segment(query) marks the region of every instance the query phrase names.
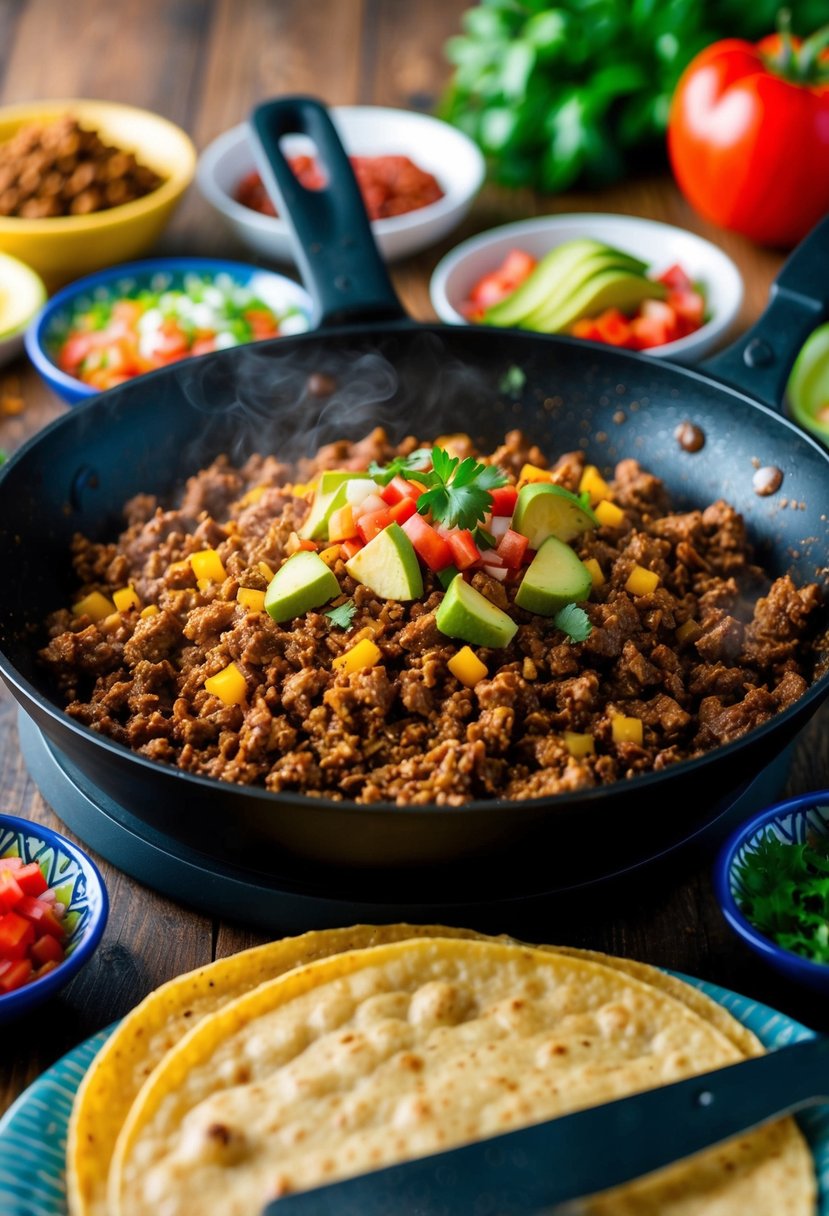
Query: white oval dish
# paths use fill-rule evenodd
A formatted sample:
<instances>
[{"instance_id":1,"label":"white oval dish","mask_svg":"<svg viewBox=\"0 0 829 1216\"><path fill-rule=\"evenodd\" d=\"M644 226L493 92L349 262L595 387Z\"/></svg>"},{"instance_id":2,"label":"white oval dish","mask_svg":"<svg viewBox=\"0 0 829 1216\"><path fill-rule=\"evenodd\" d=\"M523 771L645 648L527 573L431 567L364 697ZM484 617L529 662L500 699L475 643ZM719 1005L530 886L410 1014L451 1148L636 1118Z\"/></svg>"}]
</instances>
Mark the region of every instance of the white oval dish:
<instances>
[{"instance_id":1,"label":"white oval dish","mask_svg":"<svg viewBox=\"0 0 829 1216\"><path fill-rule=\"evenodd\" d=\"M462 221L483 182L485 169L483 157L476 145L459 130L438 119L416 112L374 106L333 107L330 115L348 153L363 155L407 155L421 168L435 176L444 192L443 199L407 214L373 221L372 230L384 258L393 260L418 251L442 239ZM283 219L264 215L236 201L233 195L242 177L256 166L249 146L247 124L240 124L216 138L201 154L195 179L202 194L246 246L260 255L282 261L293 262L292 235ZM310 151L308 141L299 135L285 140L287 151Z\"/></svg>"},{"instance_id":2,"label":"white oval dish","mask_svg":"<svg viewBox=\"0 0 829 1216\"><path fill-rule=\"evenodd\" d=\"M449 252L436 267L430 282L430 300L439 317L450 324L467 324L459 309L479 279L497 268L512 248L520 248L539 258L556 246L579 237L591 237L645 259L656 275L678 261L693 280L704 288L709 319L699 330L678 340L647 350L649 356L693 364L723 339L738 315L743 296L743 280L734 262L714 244L695 234L664 223L638 217L601 213L575 213L528 219L497 228L468 239Z\"/></svg>"}]
</instances>

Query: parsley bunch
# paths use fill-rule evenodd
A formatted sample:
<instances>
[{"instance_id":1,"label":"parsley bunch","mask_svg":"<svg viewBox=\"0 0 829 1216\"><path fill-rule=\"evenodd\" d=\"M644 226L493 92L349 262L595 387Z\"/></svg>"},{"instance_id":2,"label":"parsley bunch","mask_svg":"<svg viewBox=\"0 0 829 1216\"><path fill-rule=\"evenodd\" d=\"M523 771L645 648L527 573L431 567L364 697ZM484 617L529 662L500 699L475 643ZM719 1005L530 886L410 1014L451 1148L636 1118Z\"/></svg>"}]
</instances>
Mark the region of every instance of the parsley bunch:
<instances>
[{"instance_id":1,"label":"parsley bunch","mask_svg":"<svg viewBox=\"0 0 829 1216\"><path fill-rule=\"evenodd\" d=\"M829 963L829 839L819 837L810 842L799 844L783 842L770 829L752 853L747 853L737 872L742 891L738 898L741 910L754 927L781 946L814 962Z\"/></svg>"},{"instance_id":2,"label":"parsley bunch","mask_svg":"<svg viewBox=\"0 0 829 1216\"><path fill-rule=\"evenodd\" d=\"M429 463L430 453L428 449L417 449L406 456L398 456L393 458L389 465L383 466L374 460L369 464L368 473L378 484L386 486L397 474L407 479L414 470L421 470Z\"/></svg>"},{"instance_id":3,"label":"parsley bunch","mask_svg":"<svg viewBox=\"0 0 829 1216\"><path fill-rule=\"evenodd\" d=\"M434 520L448 527L474 528L490 509L492 501L490 490L506 485L509 478L498 467L481 464L471 457L461 460L435 445L431 453L432 469L427 472L416 470L409 471L408 478L425 486L426 490L417 498L417 509L422 514L431 513Z\"/></svg>"}]
</instances>

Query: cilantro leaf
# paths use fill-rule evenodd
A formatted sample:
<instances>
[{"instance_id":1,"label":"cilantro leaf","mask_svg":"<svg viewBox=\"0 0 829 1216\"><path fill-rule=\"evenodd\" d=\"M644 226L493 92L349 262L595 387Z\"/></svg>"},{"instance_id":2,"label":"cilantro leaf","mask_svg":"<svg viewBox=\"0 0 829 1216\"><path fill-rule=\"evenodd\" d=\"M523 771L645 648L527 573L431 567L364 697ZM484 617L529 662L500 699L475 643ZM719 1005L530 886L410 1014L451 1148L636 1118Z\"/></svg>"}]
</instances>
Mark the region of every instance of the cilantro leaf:
<instances>
[{"instance_id":1,"label":"cilantro leaf","mask_svg":"<svg viewBox=\"0 0 829 1216\"><path fill-rule=\"evenodd\" d=\"M328 611L324 614L336 625L343 629L347 630L351 628L353 618L357 611L357 607L352 599L348 599L342 604Z\"/></svg>"},{"instance_id":2,"label":"cilantro leaf","mask_svg":"<svg viewBox=\"0 0 829 1216\"><path fill-rule=\"evenodd\" d=\"M744 914L759 931L785 948L812 961L829 963L829 838L818 837L799 844L781 840L769 829L736 868L738 887L738 902Z\"/></svg>"},{"instance_id":3,"label":"cilantro leaf","mask_svg":"<svg viewBox=\"0 0 829 1216\"><path fill-rule=\"evenodd\" d=\"M479 526L474 529L473 537L477 546L485 550L492 549L497 547L497 541L495 537L481 526Z\"/></svg>"},{"instance_id":4,"label":"cilantro leaf","mask_svg":"<svg viewBox=\"0 0 829 1216\"><path fill-rule=\"evenodd\" d=\"M473 528L486 515L492 504L491 490L507 484L508 478L499 468L479 463L471 456L461 460L436 445L431 452L432 467L431 471L409 471L409 479L426 487L417 500L418 511L422 514L431 513L434 520L448 527Z\"/></svg>"},{"instance_id":5,"label":"cilantro leaf","mask_svg":"<svg viewBox=\"0 0 829 1216\"><path fill-rule=\"evenodd\" d=\"M569 636L572 642L582 642L591 634L592 626L586 612L575 603L568 604L553 617L555 626Z\"/></svg>"},{"instance_id":6,"label":"cilantro leaf","mask_svg":"<svg viewBox=\"0 0 829 1216\"><path fill-rule=\"evenodd\" d=\"M499 389L502 393L509 394L514 397L519 397L527 379L525 371L516 365L512 365L508 369L499 382Z\"/></svg>"},{"instance_id":7,"label":"cilantro leaf","mask_svg":"<svg viewBox=\"0 0 829 1216\"><path fill-rule=\"evenodd\" d=\"M385 486L397 475L407 477L415 470L422 470L430 458L429 450L421 448L412 452L407 456L398 456L393 458L389 465L383 466L375 461L371 462L368 469L370 476L378 483Z\"/></svg>"}]
</instances>

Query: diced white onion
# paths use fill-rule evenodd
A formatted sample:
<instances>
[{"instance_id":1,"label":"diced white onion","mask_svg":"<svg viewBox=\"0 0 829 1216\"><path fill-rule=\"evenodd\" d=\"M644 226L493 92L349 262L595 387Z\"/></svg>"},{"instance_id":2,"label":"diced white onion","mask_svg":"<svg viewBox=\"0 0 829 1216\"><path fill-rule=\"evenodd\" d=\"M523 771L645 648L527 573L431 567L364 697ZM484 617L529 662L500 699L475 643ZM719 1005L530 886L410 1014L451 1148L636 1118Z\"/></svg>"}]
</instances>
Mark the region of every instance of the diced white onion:
<instances>
[{"instance_id":1,"label":"diced white onion","mask_svg":"<svg viewBox=\"0 0 829 1216\"><path fill-rule=\"evenodd\" d=\"M494 516L487 530L494 538L501 539L510 528L511 522L511 517L503 516Z\"/></svg>"},{"instance_id":2,"label":"diced white onion","mask_svg":"<svg viewBox=\"0 0 829 1216\"><path fill-rule=\"evenodd\" d=\"M368 479L353 479L346 482L345 494L347 502L353 506L361 504L364 500L377 491L377 487L376 483Z\"/></svg>"}]
</instances>

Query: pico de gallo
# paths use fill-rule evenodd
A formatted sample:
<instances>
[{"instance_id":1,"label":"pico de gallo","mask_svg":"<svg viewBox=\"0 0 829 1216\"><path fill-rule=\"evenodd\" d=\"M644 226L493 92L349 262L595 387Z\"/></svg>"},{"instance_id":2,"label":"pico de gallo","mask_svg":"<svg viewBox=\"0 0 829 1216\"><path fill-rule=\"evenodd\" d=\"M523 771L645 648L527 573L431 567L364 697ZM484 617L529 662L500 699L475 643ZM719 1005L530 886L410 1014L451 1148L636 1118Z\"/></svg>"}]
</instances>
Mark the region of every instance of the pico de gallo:
<instances>
[{"instance_id":1,"label":"pico de gallo","mask_svg":"<svg viewBox=\"0 0 829 1216\"><path fill-rule=\"evenodd\" d=\"M65 920L66 907L54 889L50 888L37 862L26 863L18 856L0 857L0 996L42 977L56 968L65 958L64 942L67 935Z\"/></svg>"},{"instance_id":2,"label":"pico de gallo","mask_svg":"<svg viewBox=\"0 0 829 1216\"><path fill-rule=\"evenodd\" d=\"M309 322L301 310L293 306L278 313L248 287L236 283L230 275L222 273L214 276L185 275L182 288L144 289L133 294L86 301L76 308L54 356L60 369L98 390L111 388L145 372L154 370L185 358L306 329Z\"/></svg>"}]
</instances>

